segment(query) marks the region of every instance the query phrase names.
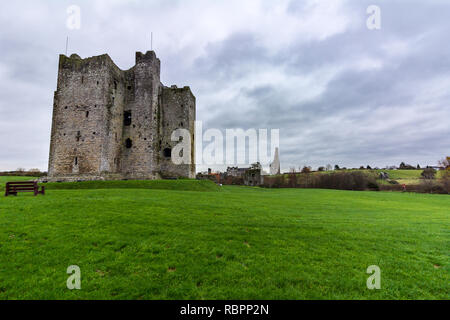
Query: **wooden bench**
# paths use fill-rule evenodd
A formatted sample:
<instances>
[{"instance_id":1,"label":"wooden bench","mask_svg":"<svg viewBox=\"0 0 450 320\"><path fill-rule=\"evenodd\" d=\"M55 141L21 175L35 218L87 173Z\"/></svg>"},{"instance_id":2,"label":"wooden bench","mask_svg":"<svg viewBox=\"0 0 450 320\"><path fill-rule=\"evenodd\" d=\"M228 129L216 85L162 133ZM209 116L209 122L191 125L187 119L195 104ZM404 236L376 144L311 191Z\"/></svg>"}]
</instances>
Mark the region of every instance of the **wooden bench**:
<instances>
[{"instance_id":1,"label":"wooden bench","mask_svg":"<svg viewBox=\"0 0 450 320\"><path fill-rule=\"evenodd\" d=\"M39 191L39 187L36 181L22 181L20 182L7 182L6 184L5 195L6 197L10 195L12 195L17 196L18 192L33 192L35 197L39 194L45 195L45 188L43 185Z\"/></svg>"}]
</instances>

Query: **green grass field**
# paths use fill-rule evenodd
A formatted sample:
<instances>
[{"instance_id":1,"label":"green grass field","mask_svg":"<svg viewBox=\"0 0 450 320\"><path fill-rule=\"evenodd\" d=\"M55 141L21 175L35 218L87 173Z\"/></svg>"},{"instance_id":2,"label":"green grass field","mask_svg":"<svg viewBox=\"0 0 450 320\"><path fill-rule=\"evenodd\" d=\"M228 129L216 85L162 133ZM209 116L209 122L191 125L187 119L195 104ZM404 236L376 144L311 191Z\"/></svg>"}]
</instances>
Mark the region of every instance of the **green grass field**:
<instances>
[{"instance_id":1,"label":"green grass field","mask_svg":"<svg viewBox=\"0 0 450 320\"><path fill-rule=\"evenodd\" d=\"M37 179L33 177L21 176L17 177L19 176L10 177L12 176L0 176L0 187L4 188L5 183L11 181L31 181Z\"/></svg>"},{"instance_id":2,"label":"green grass field","mask_svg":"<svg viewBox=\"0 0 450 320\"><path fill-rule=\"evenodd\" d=\"M21 194L17 197L0 197L0 299L449 299L450 197L446 195L299 189L266 189L243 187L223 187L219 189L214 185L195 186L196 181L187 181L181 190L165 185L165 189L155 189L160 183L154 182L154 190L131 181L117 182L113 189L93 184L82 189L69 189L50 185L45 196L34 197L29 194ZM381 290L368 290L366 286L366 268L377 264L381 269ZM68 265L78 265L81 269L81 290L70 291L66 287ZM165 182L176 186L177 181ZM186 191L189 187L200 191Z\"/></svg>"},{"instance_id":3,"label":"green grass field","mask_svg":"<svg viewBox=\"0 0 450 320\"><path fill-rule=\"evenodd\" d=\"M97 189L153 189L195 191L218 191L219 187L210 181L199 181L184 179L179 180L150 180L118 181L90 181L67 183L51 183L39 184L45 186L46 190L74 190ZM4 191L6 182L11 181L31 181L37 178L23 177L4 177L0 176L0 191Z\"/></svg>"}]
</instances>

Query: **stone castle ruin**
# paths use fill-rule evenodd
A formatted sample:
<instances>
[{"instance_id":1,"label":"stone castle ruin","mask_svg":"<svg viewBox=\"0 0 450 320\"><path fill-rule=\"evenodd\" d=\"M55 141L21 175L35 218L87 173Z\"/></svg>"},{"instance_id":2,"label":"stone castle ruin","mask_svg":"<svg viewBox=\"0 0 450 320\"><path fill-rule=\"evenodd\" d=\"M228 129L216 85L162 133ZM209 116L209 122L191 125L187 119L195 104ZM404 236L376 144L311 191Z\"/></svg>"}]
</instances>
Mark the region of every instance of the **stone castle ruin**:
<instances>
[{"instance_id":1,"label":"stone castle ruin","mask_svg":"<svg viewBox=\"0 0 450 320\"><path fill-rule=\"evenodd\" d=\"M160 61L152 50L144 54L137 51L135 66L126 71L119 69L107 54L84 59L75 54L69 57L60 55L57 88L54 99L48 176L47 181L114 180L121 179L153 179L182 177L195 178L195 155L194 132L196 101L189 87L179 88L175 86L167 87L160 82ZM179 128L187 129L190 134L190 164L175 165L171 160L172 148L180 142L171 140L172 133Z\"/></svg>"}]
</instances>

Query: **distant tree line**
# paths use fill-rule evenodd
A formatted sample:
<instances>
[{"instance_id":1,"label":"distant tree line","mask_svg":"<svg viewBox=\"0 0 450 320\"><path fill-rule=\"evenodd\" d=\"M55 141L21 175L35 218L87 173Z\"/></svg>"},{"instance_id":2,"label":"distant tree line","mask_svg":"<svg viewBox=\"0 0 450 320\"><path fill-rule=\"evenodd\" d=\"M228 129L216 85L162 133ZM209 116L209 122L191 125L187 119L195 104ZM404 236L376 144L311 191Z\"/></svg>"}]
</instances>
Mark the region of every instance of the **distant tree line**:
<instances>
[{"instance_id":1,"label":"distant tree line","mask_svg":"<svg viewBox=\"0 0 450 320\"><path fill-rule=\"evenodd\" d=\"M389 178L388 173L376 171L370 165L360 167L360 170L355 170L349 171L336 165L334 167L334 171L331 171L332 165L320 166L317 171L319 172L329 171L325 174L314 173L310 166L304 166L299 168L299 172L296 172L295 168L291 168L288 174L273 176L265 176L262 187L271 188L318 188L348 190L364 190L401 191L431 193L450 194L450 157L447 157L443 160L439 161L440 170L439 175L437 170L428 166L421 171L421 180L418 179L416 184L407 185L401 184L397 181ZM407 170L414 170L421 169L420 165L414 166L402 162L398 169ZM382 175L386 177L382 179L389 183L376 182Z\"/></svg>"},{"instance_id":2,"label":"distant tree line","mask_svg":"<svg viewBox=\"0 0 450 320\"><path fill-rule=\"evenodd\" d=\"M288 175L272 176L268 176L264 177L263 185L261 186L268 188L317 188L328 189L351 190L379 190L379 185L377 184L375 175L357 171L343 171L339 172L331 172L328 174L316 174L309 172L305 172L298 174L294 172L290 172Z\"/></svg>"},{"instance_id":3,"label":"distant tree line","mask_svg":"<svg viewBox=\"0 0 450 320\"><path fill-rule=\"evenodd\" d=\"M0 172L0 176L22 176L39 177L46 176L47 174L47 172L43 172L36 168L31 169L27 170L23 168L18 168L14 171L8 171Z\"/></svg>"}]
</instances>

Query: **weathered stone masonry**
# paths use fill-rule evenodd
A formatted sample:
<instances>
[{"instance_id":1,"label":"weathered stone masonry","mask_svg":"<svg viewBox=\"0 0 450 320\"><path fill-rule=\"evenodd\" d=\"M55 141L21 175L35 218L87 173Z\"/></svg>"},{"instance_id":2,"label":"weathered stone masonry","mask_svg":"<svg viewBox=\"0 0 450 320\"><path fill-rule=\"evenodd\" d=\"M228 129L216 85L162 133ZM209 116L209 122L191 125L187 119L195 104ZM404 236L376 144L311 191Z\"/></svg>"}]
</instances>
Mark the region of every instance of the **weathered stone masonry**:
<instances>
[{"instance_id":1,"label":"weathered stone masonry","mask_svg":"<svg viewBox=\"0 0 450 320\"><path fill-rule=\"evenodd\" d=\"M112 179L150 179L180 177L195 178L194 144L195 98L189 88L165 87L160 81L160 61L152 50L144 54L136 52L136 66L126 71L120 70L107 54L84 59L75 54L69 57L60 55L57 90L54 95L53 117L50 149L48 181L62 181ZM171 141L171 133L177 128L184 128L190 132L191 142L191 164L174 165L171 160L171 151L178 141Z\"/></svg>"}]
</instances>

